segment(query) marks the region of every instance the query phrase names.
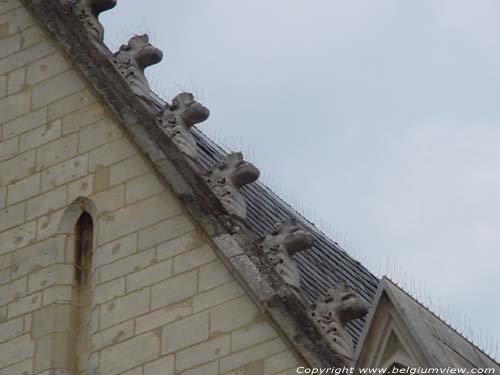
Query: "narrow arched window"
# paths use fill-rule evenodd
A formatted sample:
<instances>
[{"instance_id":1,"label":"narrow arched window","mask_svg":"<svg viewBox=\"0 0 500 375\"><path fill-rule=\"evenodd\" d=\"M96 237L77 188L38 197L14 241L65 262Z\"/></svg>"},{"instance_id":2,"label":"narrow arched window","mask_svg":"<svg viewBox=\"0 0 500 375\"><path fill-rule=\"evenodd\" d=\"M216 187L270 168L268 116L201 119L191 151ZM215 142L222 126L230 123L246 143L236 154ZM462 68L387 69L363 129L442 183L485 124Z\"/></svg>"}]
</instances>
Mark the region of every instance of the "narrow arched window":
<instances>
[{"instance_id":1,"label":"narrow arched window","mask_svg":"<svg viewBox=\"0 0 500 375\"><path fill-rule=\"evenodd\" d=\"M78 286L83 289L90 287L90 277L92 262L93 225L92 217L85 211L78 220L76 225L75 254L74 260L75 270L75 279Z\"/></svg>"},{"instance_id":2,"label":"narrow arched window","mask_svg":"<svg viewBox=\"0 0 500 375\"><path fill-rule=\"evenodd\" d=\"M74 315L73 362L73 371L78 374L87 373L88 367L89 343L89 321L91 310L91 277L92 265L93 243L93 222L92 218L87 212L83 212L76 223L75 233L74 272L74 292L73 303L76 310Z\"/></svg>"}]
</instances>

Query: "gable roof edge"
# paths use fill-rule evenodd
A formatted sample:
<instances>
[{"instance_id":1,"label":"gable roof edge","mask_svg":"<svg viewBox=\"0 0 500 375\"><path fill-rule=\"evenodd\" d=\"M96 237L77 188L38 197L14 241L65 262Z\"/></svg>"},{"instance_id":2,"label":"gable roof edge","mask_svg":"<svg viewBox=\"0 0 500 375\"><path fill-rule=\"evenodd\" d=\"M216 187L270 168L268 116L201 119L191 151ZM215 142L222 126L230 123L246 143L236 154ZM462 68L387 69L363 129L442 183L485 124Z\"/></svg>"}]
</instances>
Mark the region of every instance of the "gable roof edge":
<instances>
[{"instance_id":1,"label":"gable roof edge","mask_svg":"<svg viewBox=\"0 0 500 375\"><path fill-rule=\"evenodd\" d=\"M43 26L45 30L51 34L83 75L94 91L113 113L135 143L170 187L189 213L210 238L220 257L243 286L262 311L267 314L293 347L311 367L329 367L340 366L345 363L345 358L332 351L331 347L307 313L307 306L295 296L279 277L274 270L256 255L255 236L227 214L219 200L210 189L194 166L190 165L171 140L157 125L155 117L135 95L115 67L107 54L107 48L91 41L86 32L72 12L69 3L56 0L21 0ZM234 229L240 225L239 231Z\"/></svg>"}]
</instances>

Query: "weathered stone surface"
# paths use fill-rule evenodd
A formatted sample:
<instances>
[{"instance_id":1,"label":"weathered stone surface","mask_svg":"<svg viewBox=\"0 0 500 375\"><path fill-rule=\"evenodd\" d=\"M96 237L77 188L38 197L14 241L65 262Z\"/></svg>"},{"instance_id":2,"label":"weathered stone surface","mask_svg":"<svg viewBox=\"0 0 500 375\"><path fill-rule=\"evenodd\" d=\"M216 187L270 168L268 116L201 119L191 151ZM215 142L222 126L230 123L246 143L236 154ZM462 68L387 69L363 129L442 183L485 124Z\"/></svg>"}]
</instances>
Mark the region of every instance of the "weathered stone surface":
<instances>
[{"instance_id":1,"label":"weathered stone surface","mask_svg":"<svg viewBox=\"0 0 500 375\"><path fill-rule=\"evenodd\" d=\"M171 353L206 340L209 338L209 312L204 312L202 313L193 315L189 317L179 320L164 327L162 331L161 342L161 350L162 354Z\"/></svg>"},{"instance_id":2,"label":"weathered stone surface","mask_svg":"<svg viewBox=\"0 0 500 375\"><path fill-rule=\"evenodd\" d=\"M74 11L76 15L91 37L99 42L103 42L104 38L104 28L99 21L99 14L113 8L116 6L116 0L76 0L74 7Z\"/></svg>"},{"instance_id":3,"label":"weathered stone surface","mask_svg":"<svg viewBox=\"0 0 500 375\"><path fill-rule=\"evenodd\" d=\"M220 164L213 168L207 177L207 181L212 189L219 198L226 209L229 213L241 219L246 219L246 203L244 198L240 191L241 187L256 181L260 175L260 171L251 163L244 161L242 153L229 153Z\"/></svg>"},{"instance_id":4,"label":"weathered stone surface","mask_svg":"<svg viewBox=\"0 0 500 375\"><path fill-rule=\"evenodd\" d=\"M278 273L287 284L293 287L298 291L300 287L300 274L297 266L291 258L291 256L299 252L309 249L313 244L313 238L311 234L299 226L298 222L294 219L289 219L277 224L272 232L265 237L260 246L264 253L275 268Z\"/></svg>"},{"instance_id":5,"label":"weathered stone surface","mask_svg":"<svg viewBox=\"0 0 500 375\"><path fill-rule=\"evenodd\" d=\"M174 98L171 104L166 104L162 118L161 127L179 148L179 150L193 161L197 161L197 146L191 131L191 127L206 120L209 115L209 110L194 100L194 96L190 93L181 93Z\"/></svg>"},{"instance_id":6,"label":"weathered stone surface","mask_svg":"<svg viewBox=\"0 0 500 375\"><path fill-rule=\"evenodd\" d=\"M159 63L163 57L162 51L154 47L150 44L148 35L136 35L132 37L126 45L121 46L119 50L114 55L114 60L118 70L127 81L134 93L143 99L150 101L150 87L144 72L147 67Z\"/></svg>"}]
</instances>

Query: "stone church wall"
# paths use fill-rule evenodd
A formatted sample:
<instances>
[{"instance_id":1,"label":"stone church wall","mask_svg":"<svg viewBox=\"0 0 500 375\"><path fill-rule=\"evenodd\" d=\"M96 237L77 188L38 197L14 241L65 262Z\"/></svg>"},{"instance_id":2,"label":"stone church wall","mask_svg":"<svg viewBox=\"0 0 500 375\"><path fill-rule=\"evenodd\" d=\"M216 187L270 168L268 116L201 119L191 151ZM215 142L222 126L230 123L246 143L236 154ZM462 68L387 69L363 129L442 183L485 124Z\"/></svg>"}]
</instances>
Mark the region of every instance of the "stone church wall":
<instances>
[{"instance_id":1,"label":"stone church wall","mask_svg":"<svg viewBox=\"0 0 500 375\"><path fill-rule=\"evenodd\" d=\"M213 374L250 375L295 373L297 359L218 257L204 234L185 212L178 200L158 177L112 116L89 89L72 65L17 0L2 0L0 4L0 375L55 374L50 370L63 370L59 374L145 375L190 374ZM91 214L94 224L94 239L91 278L91 307L88 318L90 361L82 360L80 373L75 368L78 354L74 353L75 319L75 224L83 210Z\"/></svg>"}]
</instances>

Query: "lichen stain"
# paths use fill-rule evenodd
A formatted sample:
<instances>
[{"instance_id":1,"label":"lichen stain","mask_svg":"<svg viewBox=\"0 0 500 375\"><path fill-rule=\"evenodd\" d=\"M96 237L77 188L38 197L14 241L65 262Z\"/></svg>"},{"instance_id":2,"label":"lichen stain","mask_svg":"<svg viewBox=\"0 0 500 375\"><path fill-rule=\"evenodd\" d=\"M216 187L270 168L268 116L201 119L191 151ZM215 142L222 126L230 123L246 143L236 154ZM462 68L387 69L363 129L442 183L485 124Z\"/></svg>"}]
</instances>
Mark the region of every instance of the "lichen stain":
<instances>
[{"instance_id":1,"label":"lichen stain","mask_svg":"<svg viewBox=\"0 0 500 375\"><path fill-rule=\"evenodd\" d=\"M107 306L107 309L108 311L112 311L115 307L115 303L113 302L111 303Z\"/></svg>"},{"instance_id":2,"label":"lichen stain","mask_svg":"<svg viewBox=\"0 0 500 375\"><path fill-rule=\"evenodd\" d=\"M118 243L114 245L112 249L112 255L116 255L119 251L121 247L121 245L122 244Z\"/></svg>"}]
</instances>

